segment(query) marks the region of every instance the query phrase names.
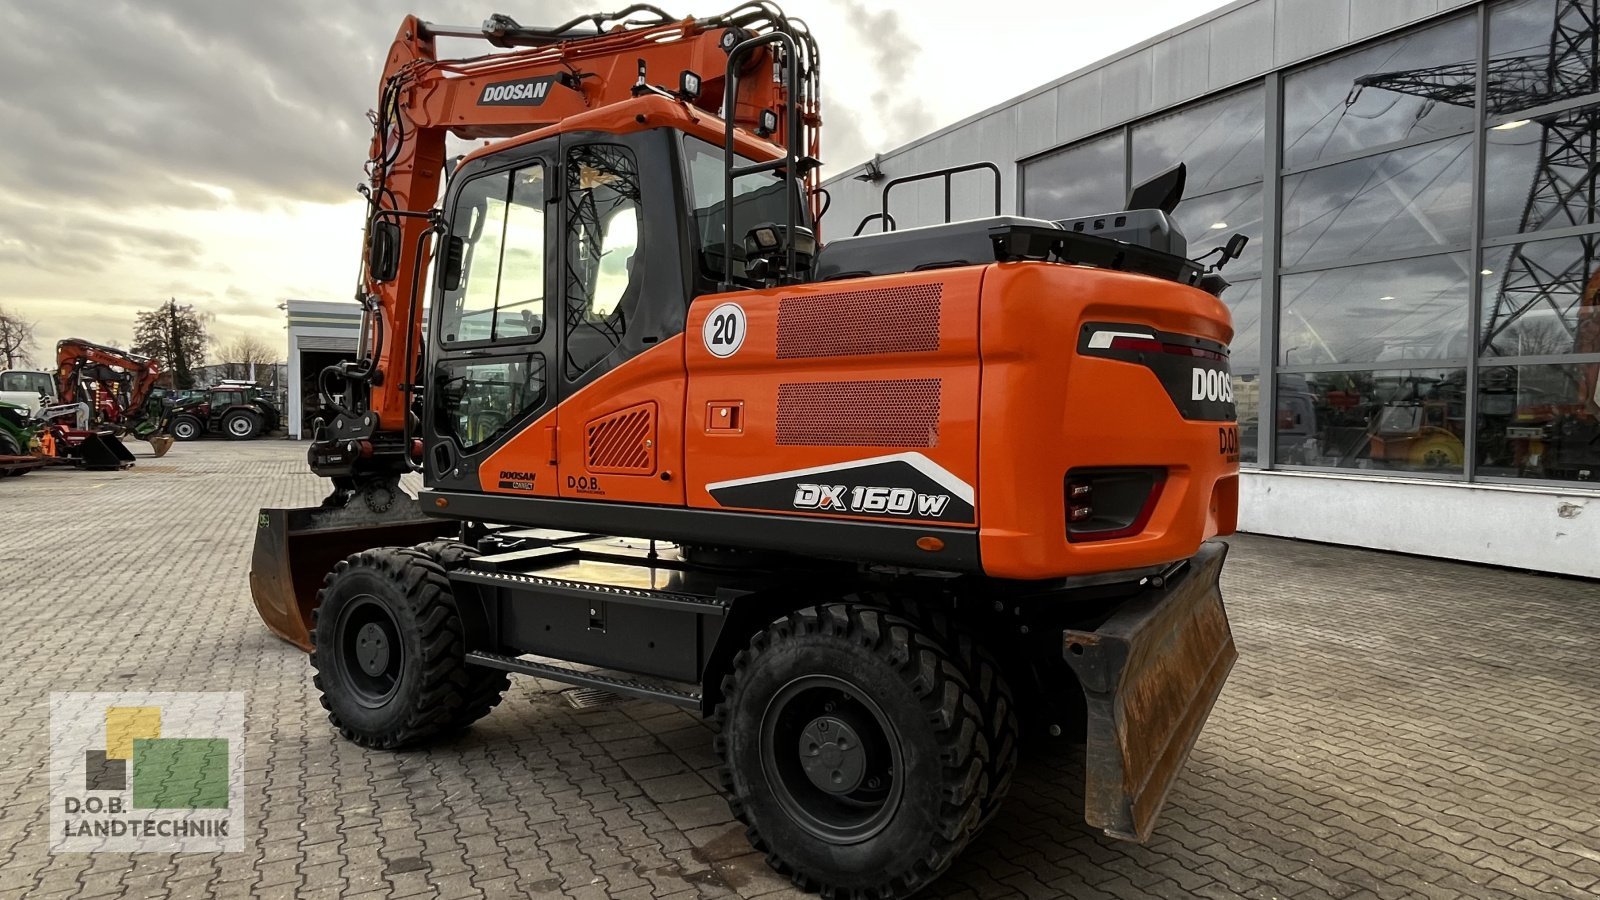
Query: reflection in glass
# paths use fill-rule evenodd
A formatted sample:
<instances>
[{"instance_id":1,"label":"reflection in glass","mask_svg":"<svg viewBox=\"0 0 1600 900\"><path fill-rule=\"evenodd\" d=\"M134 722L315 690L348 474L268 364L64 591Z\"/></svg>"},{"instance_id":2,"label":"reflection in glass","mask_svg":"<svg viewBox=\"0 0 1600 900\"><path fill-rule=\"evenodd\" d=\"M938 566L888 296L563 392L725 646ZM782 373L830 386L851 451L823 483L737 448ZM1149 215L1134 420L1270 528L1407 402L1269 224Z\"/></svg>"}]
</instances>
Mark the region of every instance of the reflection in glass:
<instances>
[{"instance_id":1,"label":"reflection in glass","mask_svg":"<svg viewBox=\"0 0 1600 900\"><path fill-rule=\"evenodd\" d=\"M1593 224L1600 219L1600 133L1600 104L1532 120L1514 120L1487 130L1486 168L1492 176L1485 181L1485 235L1496 236Z\"/></svg>"},{"instance_id":2,"label":"reflection in glass","mask_svg":"<svg viewBox=\"0 0 1600 900\"><path fill-rule=\"evenodd\" d=\"M1470 236L1472 176L1472 137L1463 136L1313 170L1284 179L1282 262L1285 267L1341 262L1354 258L1411 250L1424 250L1465 242Z\"/></svg>"},{"instance_id":3,"label":"reflection in glass","mask_svg":"<svg viewBox=\"0 0 1600 900\"><path fill-rule=\"evenodd\" d=\"M435 403L435 420L441 433L454 439L464 452L472 452L507 433L521 417L542 408L545 394L544 356L540 352L492 357L482 360L444 358L435 367L435 382L430 393Z\"/></svg>"},{"instance_id":4,"label":"reflection in glass","mask_svg":"<svg viewBox=\"0 0 1600 900\"><path fill-rule=\"evenodd\" d=\"M1265 116L1264 89L1259 85L1220 99L1195 105L1135 127L1132 132L1132 178L1135 183L1181 162L1187 166L1187 189L1197 194L1261 179L1263 173Z\"/></svg>"},{"instance_id":5,"label":"reflection in glass","mask_svg":"<svg viewBox=\"0 0 1600 900\"><path fill-rule=\"evenodd\" d=\"M1222 299L1229 308L1234 328L1234 336L1229 345L1231 365L1235 369L1259 366L1260 354L1261 281L1258 277L1231 284L1223 293Z\"/></svg>"},{"instance_id":6,"label":"reflection in glass","mask_svg":"<svg viewBox=\"0 0 1600 900\"><path fill-rule=\"evenodd\" d=\"M1594 3L1569 0L1523 0L1492 5L1489 28L1490 79L1489 104L1490 113L1508 113L1600 91L1600 71L1595 67L1596 17Z\"/></svg>"},{"instance_id":7,"label":"reflection in glass","mask_svg":"<svg viewBox=\"0 0 1600 900\"><path fill-rule=\"evenodd\" d=\"M1561 365L1485 366L1480 369L1478 415L1479 475L1578 481L1600 482L1600 399L1595 395L1600 378L1600 362Z\"/></svg>"},{"instance_id":8,"label":"reflection in glass","mask_svg":"<svg viewBox=\"0 0 1600 900\"><path fill-rule=\"evenodd\" d=\"M1119 131L1023 164L1024 215L1052 220L1078 217L1122 210L1127 202L1123 134Z\"/></svg>"},{"instance_id":9,"label":"reflection in glass","mask_svg":"<svg viewBox=\"0 0 1600 900\"><path fill-rule=\"evenodd\" d=\"M1600 353L1600 233L1484 249L1482 336L1478 353L1483 356L1523 356L1574 353Z\"/></svg>"},{"instance_id":10,"label":"reflection in glass","mask_svg":"<svg viewBox=\"0 0 1600 900\"><path fill-rule=\"evenodd\" d=\"M1463 471L1465 423L1465 369L1391 370L1279 375L1277 380L1276 459L1281 464L1335 467L1440 474L1459 474Z\"/></svg>"},{"instance_id":11,"label":"reflection in glass","mask_svg":"<svg viewBox=\"0 0 1600 900\"><path fill-rule=\"evenodd\" d=\"M1235 233L1244 233L1249 239L1241 256L1227 264L1223 273L1231 278L1242 278L1260 274L1262 250L1262 185L1257 183L1199 197L1184 197L1174 211L1171 218L1188 241L1190 257L1195 257L1224 244Z\"/></svg>"},{"instance_id":12,"label":"reflection in glass","mask_svg":"<svg viewBox=\"0 0 1600 900\"><path fill-rule=\"evenodd\" d=\"M1469 253L1461 253L1341 268L1281 277L1280 284L1280 363L1290 366L1469 358L1472 354L1467 337L1471 263Z\"/></svg>"},{"instance_id":13,"label":"reflection in glass","mask_svg":"<svg viewBox=\"0 0 1600 900\"><path fill-rule=\"evenodd\" d=\"M1283 166L1290 169L1393 142L1471 128L1476 59L1475 24L1471 17L1462 17L1295 72L1283 80Z\"/></svg>"},{"instance_id":14,"label":"reflection in glass","mask_svg":"<svg viewBox=\"0 0 1600 900\"><path fill-rule=\"evenodd\" d=\"M1261 381L1259 375L1234 373L1231 378L1239 430L1240 464L1253 465L1258 464L1259 414L1260 391Z\"/></svg>"}]
</instances>

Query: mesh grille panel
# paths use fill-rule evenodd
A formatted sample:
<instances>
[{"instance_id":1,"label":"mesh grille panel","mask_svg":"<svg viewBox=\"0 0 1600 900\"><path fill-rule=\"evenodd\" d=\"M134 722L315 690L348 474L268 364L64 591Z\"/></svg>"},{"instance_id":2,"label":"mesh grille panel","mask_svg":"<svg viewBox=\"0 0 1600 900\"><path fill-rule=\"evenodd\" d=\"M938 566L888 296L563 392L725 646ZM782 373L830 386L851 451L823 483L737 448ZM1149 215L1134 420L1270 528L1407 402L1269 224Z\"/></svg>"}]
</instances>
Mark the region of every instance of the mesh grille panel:
<instances>
[{"instance_id":1,"label":"mesh grille panel","mask_svg":"<svg viewBox=\"0 0 1600 900\"><path fill-rule=\"evenodd\" d=\"M654 469L653 434L653 405L640 405L588 424L586 432L587 469L597 472L638 473L650 474Z\"/></svg>"},{"instance_id":2,"label":"mesh grille panel","mask_svg":"<svg viewBox=\"0 0 1600 900\"><path fill-rule=\"evenodd\" d=\"M777 435L778 445L920 447L937 447L941 399L940 379L909 379L783 384L779 385Z\"/></svg>"},{"instance_id":3,"label":"mesh grille panel","mask_svg":"<svg viewBox=\"0 0 1600 900\"><path fill-rule=\"evenodd\" d=\"M933 351L939 350L942 284L934 283L899 287L813 295L780 300L776 357L780 359Z\"/></svg>"}]
</instances>

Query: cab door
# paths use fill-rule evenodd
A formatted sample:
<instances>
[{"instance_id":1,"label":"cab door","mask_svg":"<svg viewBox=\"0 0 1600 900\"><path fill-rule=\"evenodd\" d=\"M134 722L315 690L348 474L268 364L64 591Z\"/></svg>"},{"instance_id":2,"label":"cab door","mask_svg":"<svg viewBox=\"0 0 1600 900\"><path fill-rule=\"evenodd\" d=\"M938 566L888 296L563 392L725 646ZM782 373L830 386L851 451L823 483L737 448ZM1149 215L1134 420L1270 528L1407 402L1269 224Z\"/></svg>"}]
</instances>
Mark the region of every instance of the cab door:
<instances>
[{"instance_id":1,"label":"cab door","mask_svg":"<svg viewBox=\"0 0 1600 900\"><path fill-rule=\"evenodd\" d=\"M553 140L510 148L502 153L472 161L453 176L447 195L448 236L441 242L430 322L425 413L425 475L429 488L512 495L553 496L557 493L553 453L553 410L559 401L559 316L550 304L558 281L554 250L556 145ZM459 254L459 278L448 259Z\"/></svg>"},{"instance_id":2,"label":"cab door","mask_svg":"<svg viewBox=\"0 0 1600 900\"><path fill-rule=\"evenodd\" d=\"M561 284L557 296L562 343L558 378L564 396L557 413L559 494L573 499L681 505L684 500L682 469L685 371L682 334L688 306L683 263L676 149L672 131L660 130L621 135L580 132L561 136Z\"/></svg>"}]
</instances>

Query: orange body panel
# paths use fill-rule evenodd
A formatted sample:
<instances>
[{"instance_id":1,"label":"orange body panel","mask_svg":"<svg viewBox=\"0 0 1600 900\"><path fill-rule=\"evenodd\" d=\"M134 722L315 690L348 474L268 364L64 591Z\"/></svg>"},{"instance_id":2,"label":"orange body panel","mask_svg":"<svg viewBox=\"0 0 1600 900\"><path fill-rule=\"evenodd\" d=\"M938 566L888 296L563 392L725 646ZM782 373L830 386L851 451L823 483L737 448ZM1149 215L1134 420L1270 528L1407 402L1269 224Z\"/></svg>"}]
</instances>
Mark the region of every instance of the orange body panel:
<instances>
[{"instance_id":1,"label":"orange body panel","mask_svg":"<svg viewBox=\"0 0 1600 900\"><path fill-rule=\"evenodd\" d=\"M1037 579L1147 567L1188 558L1205 539L1234 531L1237 503L1237 440L1232 422L1185 420L1153 370L1136 363L1075 352L1085 322L1118 322L1225 343L1232 337L1228 314L1220 300L1195 288L1128 273L1044 263L1006 263L703 296L690 305L685 331L597 379L516 437L488 461L494 469L540 473L534 496L883 522L845 509L800 509L797 482L847 480L827 477L841 464L908 457L949 484L966 487L973 516L921 515L914 509L891 521L978 530L982 569L991 577ZM1166 481L1143 529L1131 537L1089 542L1068 541L1064 477L1077 467L1160 467ZM738 304L745 323L737 351L719 356L709 350L707 318L727 304ZM764 504L731 502L712 493L720 485L766 480L785 473ZM905 425L906 393L937 381L928 427ZM862 401L859 385L887 385L883 410ZM640 450L640 409L651 410L649 460ZM594 424L623 421L616 434L596 443ZM550 465L551 428L559 424L559 465ZM496 486L496 472L485 472L484 491L517 494ZM622 464L649 467L638 474L618 473ZM856 393L833 393L841 383Z\"/></svg>"},{"instance_id":2,"label":"orange body panel","mask_svg":"<svg viewBox=\"0 0 1600 900\"><path fill-rule=\"evenodd\" d=\"M1237 505L1237 442L1230 453L1218 434L1232 423L1183 420L1152 370L1132 363L1075 354L1080 324L1091 321L1127 322L1227 343L1232 338L1229 314L1220 300L1202 291L1159 279L1104 270L1035 263L994 265L985 281L983 301L983 391L980 448L980 549L987 574L1024 579L1135 568L1188 558L1205 538L1233 532ZM1134 537L1091 543L1068 542L1063 477L1070 468L1161 465L1168 479L1146 528Z\"/></svg>"},{"instance_id":3,"label":"orange body panel","mask_svg":"<svg viewBox=\"0 0 1600 900\"><path fill-rule=\"evenodd\" d=\"M971 267L926 273L911 273L698 297L689 311L685 344L689 377L686 448L688 506L713 509L727 508L706 490L709 484L909 452L918 453L968 485L977 485L977 422L980 379L978 304L985 268ZM937 426L918 442L826 445L793 442L807 436L779 437L779 393L788 384L800 396L825 396L829 385L926 382L939 381ZM934 349L899 350L894 325L851 313L853 304L867 312L875 302L891 302L913 291L927 297L936 290L936 343ZM737 303L744 311L749 327L738 352L724 359L712 355L701 336L709 313L724 303ZM824 316L796 316L789 332L797 343L784 359L779 357L780 303L808 302ZM869 408L849 409L847 400L834 413L861 419L843 426L880 432L896 423L875 422L883 412ZM708 420L708 408L742 403L740 428L736 431L714 428ZM822 355L831 345L848 353ZM802 398L795 406L816 402Z\"/></svg>"}]
</instances>

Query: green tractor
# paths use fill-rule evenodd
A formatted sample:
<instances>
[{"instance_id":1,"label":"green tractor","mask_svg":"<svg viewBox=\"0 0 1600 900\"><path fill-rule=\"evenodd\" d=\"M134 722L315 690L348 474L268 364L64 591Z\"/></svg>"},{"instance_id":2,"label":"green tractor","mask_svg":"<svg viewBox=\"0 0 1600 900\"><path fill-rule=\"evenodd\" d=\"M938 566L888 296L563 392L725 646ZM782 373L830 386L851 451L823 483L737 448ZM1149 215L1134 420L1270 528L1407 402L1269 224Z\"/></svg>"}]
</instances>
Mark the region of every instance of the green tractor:
<instances>
[{"instance_id":1,"label":"green tractor","mask_svg":"<svg viewBox=\"0 0 1600 900\"><path fill-rule=\"evenodd\" d=\"M27 408L12 403L0 402L0 477L21 475L44 464L44 457L38 453L38 428Z\"/></svg>"}]
</instances>

